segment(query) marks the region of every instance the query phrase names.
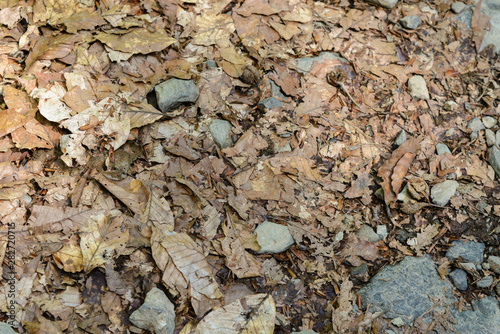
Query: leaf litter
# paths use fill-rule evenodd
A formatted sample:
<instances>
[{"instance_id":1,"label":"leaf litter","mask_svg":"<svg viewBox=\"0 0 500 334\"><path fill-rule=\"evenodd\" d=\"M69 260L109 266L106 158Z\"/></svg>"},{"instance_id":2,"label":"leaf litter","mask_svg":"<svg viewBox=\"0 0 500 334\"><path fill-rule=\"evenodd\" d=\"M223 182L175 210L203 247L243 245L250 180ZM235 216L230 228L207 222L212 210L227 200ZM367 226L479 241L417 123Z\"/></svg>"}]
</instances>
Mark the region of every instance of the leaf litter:
<instances>
[{"instance_id":1,"label":"leaf litter","mask_svg":"<svg viewBox=\"0 0 500 334\"><path fill-rule=\"evenodd\" d=\"M498 115L498 57L488 51L478 52L488 21L475 9L470 31L450 15L450 1L398 3L392 10L362 2L330 1L189 1L91 2L70 0L61 2L8 2L0 12L2 37L0 48L0 217L4 237L0 241L0 256L6 264L7 226L16 226L16 281L17 329L32 332L77 333L89 332L140 333L126 318L140 306L151 287L161 287L175 306L175 333L287 333L304 329L337 333L381 330L380 314L365 314L357 307L356 290L382 267L410 255L429 254L442 264L447 245L464 235L498 248L498 240L492 237L500 217L498 178L488 161L486 137L481 133L472 141L467 124L473 117ZM193 80L201 92L197 101L163 114L148 101L152 87L171 78ZM261 254L253 231L264 220L286 225L296 242L289 250L278 254ZM459 180L458 190L445 207L431 203L429 188L449 178ZM208 127L214 118L230 121L232 147L218 148ZM407 80L414 75L424 76L431 95L430 100L416 100L408 93ZM385 225L389 235L375 243L355 234L365 223L374 228ZM423 25L411 32L397 23L403 15L419 15ZM392 141L402 129L410 137L396 149ZM0 311L7 313L9 301L3 288L0 294ZM452 153L436 154L435 144L445 143ZM224 302L235 286L245 295ZM352 269L367 265L366 275L351 275ZM471 288L467 300L482 293ZM451 99L458 107L443 106Z\"/></svg>"}]
</instances>

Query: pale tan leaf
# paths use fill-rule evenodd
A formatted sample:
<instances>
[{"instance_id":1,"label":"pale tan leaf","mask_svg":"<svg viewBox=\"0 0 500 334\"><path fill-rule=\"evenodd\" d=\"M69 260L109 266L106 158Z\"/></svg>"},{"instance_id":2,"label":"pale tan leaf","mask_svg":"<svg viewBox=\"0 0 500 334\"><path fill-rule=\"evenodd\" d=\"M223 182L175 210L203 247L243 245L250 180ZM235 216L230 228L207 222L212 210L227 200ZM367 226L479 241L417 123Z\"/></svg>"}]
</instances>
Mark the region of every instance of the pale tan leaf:
<instances>
[{"instance_id":1,"label":"pale tan leaf","mask_svg":"<svg viewBox=\"0 0 500 334\"><path fill-rule=\"evenodd\" d=\"M174 38L168 36L164 29L159 29L153 33L144 28L134 28L129 32L121 35L117 34L112 34L105 32L101 32L96 35L97 39L114 50L135 54L139 53L144 54L161 51L178 41Z\"/></svg>"},{"instance_id":2,"label":"pale tan leaf","mask_svg":"<svg viewBox=\"0 0 500 334\"><path fill-rule=\"evenodd\" d=\"M393 172L391 176L391 187L395 194L399 193L407 172L411 165L416 154L410 152L406 152L397 162L393 169Z\"/></svg>"},{"instance_id":3,"label":"pale tan leaf","mask_svg":"<svg viewBox=\"0 0 500 334\"><path fill-rule=\"evenodd\" d=\"M258 294L243 297L226 306L216 309L207 315L197 326L195 332L197 334L272 334L274 331L274 325L276 314L275 303L271 295L263 294Z\"/></svg>"},{"instance_id":4,"label":"pale tan leaf","mask_svg":"<svg viewBox=\"0 0 500 334\"><path fill-rule=\"evenodd\" d=\"M124 219L121 213L117 210L113 210L110 214L101 213L91 217L80 235L80 244L83 256L83 264L86 272L89 272L96 267L102 266L111 259L119 256L125 250L129 237L129 233L124 224Z\"/></svg>"},{"instance_id":5,"label":"pale tan leaf","mask_svg":"<svg viewBox=\"0 0 500 334\"><path fill-rule=\"evenodd\" d=\"M148 189L143 185L141 181L128 177L120 181L114 181L107 178L101 174L97 174L93 178L98 181L110 192L127 206L133 212L141 216L144 214L150 195Z\"/></svg>"},{"instance_id":6,"label":"pale tan leaf","mask_svg":"<svg viewBox=\"0 0 500 334\"><path fill-rule=\"evenodd\" d=\"M202 236L208 240L212 240L215 236L217 234L217 230L221 222L217 209L211 205L206 205L202 211L203 217L201 223L201 228Z\"/></svg>"},{"instance_id":7,"label":"pale tan leaf","mask_svg":"<svg viewBox=\"0 0 500 334\"><path fill-rule=\"evenodd\" d=\"M235 29L231 16L222 14L218 15L210 13L203 13L205 15L197 16L196 21L197 30L192 42L195 44L207 46L216 44L221 47L230 47L230 37Z\"/></svg>"},{"instance_id":8,"label":"pale tan leaf","mask_svg":"<svg viewBox=\"0 0 500 334\"><path fill-rule=\"evenodd\" d=\"M73 236L65 244L60 250L52 254L55 262L59 268L67 272L75 273L84 270L83 260L82 249L79 244L77 237Z\"/></svg>"}]
</instances>

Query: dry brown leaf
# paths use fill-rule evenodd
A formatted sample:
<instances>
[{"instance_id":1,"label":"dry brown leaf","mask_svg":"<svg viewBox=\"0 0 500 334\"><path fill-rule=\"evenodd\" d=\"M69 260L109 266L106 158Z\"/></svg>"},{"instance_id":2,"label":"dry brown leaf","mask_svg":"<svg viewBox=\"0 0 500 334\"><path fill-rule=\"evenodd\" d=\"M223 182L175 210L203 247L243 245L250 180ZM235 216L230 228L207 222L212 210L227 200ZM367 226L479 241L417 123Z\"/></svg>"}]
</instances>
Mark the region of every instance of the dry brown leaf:
<instances>
[{"instance_id":1,"label":"dry brown leaf","mask_svg":"<svg viewBox=\"0 0 500 334\"><path fill-rule=\"evenodd\" d=\"M375 244L365 240L359 238L354 234L349 234L347 242L345 248L339 253L343 256L359 256L367 260L371 261L375 261L379 256L378 252L378 248Z\"/></svg>"},{"instance_id":2,"label":"dry brown leaf","mask_svg":"<svg viewBox=\"0 0 500 334\"><path fill-rule=\"evenodd\" d=\"M196 314L201 316L214 307L220 305L223 296L213 275L210 266L205 257L195 242L186 233L165 233L158 231L154 241L161 245L162 249L155 245L156 251L153 252L153 256L161 268L169 269L174 265L181 274L188 287L191 298L191 303ZM169 282L182 283L180 277L173 280L169 280ZM165 256L171 257L172 262L165 258ZM175 290L178 286L169 286ZM173 271L174 275L178 276L177 271ZM167 275L171 274L169 271Z\"/></svg>"},{"instance_id":3,"label":"dry brown leaf","mask_svg":"<svg viewBox=\"0 0 500 334\"><path fill-rule=\"evenodd\" d=\"M383 180L381 185L383 189L384 193L384 200L387 205L397 200L397 196L391 185L392 180L393 170L399 161L405 154L410 153L416 153L420 148L420 138L412 138L406 141L393 152L391 158L389 159L379 168L378 175ZM401 174L404 166L403 165L399 168L398 173ZM405 164L407 164L407 159L404 159Z\"/></svg>"},{"instance_id":4,"label":"dry brown leaf","mask_svg":"<svg viewBox=\"0 0 500 334\"><path fill-rule=\"evenodd\" d=\"M162 29L157 30L153 33L144 28L135 28L123 34L116 34L104 32L98 33L95 38L108 46L112 49L118 51L135 54L139 53L144 54L149 54L149 53L162 51L178 41L176 39L171 37Z\"/></svg>"},{"instance_id":5,"label":"dry brown leaf","mask_svg":"<svg viewBox=\"0 0 500 334\"><path fill-rule=\"evenodd\" d=\"M217 234L217 230L221 222L221 219L217 210L214 206L208 205L203 208L202 215L203 213L201 224L201 232L202 236L208 240L212 240L215 236Z\"/></svg>"},{"instance_id":6,"label":"dry brown leaf","mask_svg":"<svg viewBox=\"0 0 500 334\"><path fill-rule=\"evenodd\" d=\"M343 333L347 331L349 327L349 319L351 318L350 314L354 300L354 296L352 292L353 284L350 280L346 279L341 284L337 302L338 303L338 307L332 309L332 324L336 333Z\"/></svg>"},{"instance_id":7,"label":"dry brown leaf","mask_svg":"<svg viewBox=\"0 0 500 334\"><path fill-rule=\"evenodd\" d=\"M223 307L216 309L207 315L197 326L195 332L197 334L270 334L274 333L274 325L276 314L275 304L271 295L263 294L256 294L243 297L232 303Z\"/></svg>"},{"instance_id":8,"label":"dry brown leaf","mask_svg":"<svg viewBox=\"0 0 500 334\"><path fill-rule=\"evenodd\" d=\"M232 221L231 217L228 214L228 219L224 225L223 223L223 230L226 237L221 241L222 249L226 258L226 265L237 277L242 278L255 277L260 276L261 265L259 261L252 255L245 250L246 246L249 243L248 239L253 238L253 243L256 244L255 235L251 231L240 224Z\"/></svg>"},{"instance_id":9,"label":"dry brown leaf","mask_svg":"<svg viewBox=\"0 0 500 334\"><path fill-rule=\"evenodd\" d=\"M84 268L82 250L79 243L78 239L75 235L70 238L64 245L60 250L52 254L55 262L59 268L67 272L75 273L83 270Z\"/></svg>"},{"instance_id":10,"label":"dry brown leaf","mask_svg":"<svg viewBox=\"0 0 500 334\"><path fill-rule=\"evenodd\" d=\"M212 45L217 45L220 47L230 47L230 37L235 29L231 16L222 14L217 15L206 11L203 15L196 17L196 24L197 28L192 41L195 44L207 46Z\"/></svg>"},{"instance_id":11,"label":"dry brown leaf","mask_svg":"<svg viewBox=\"0 0 500 334\"><path fill-rule=\"evenodd\" d=\"M87 273L97 267L103 267L105 263L116 257L121 256L127 245L129 238L129 232L124 223L123 215L117 210L113 210L109 214L101 213L92 217L88 220L87 225L81 229L80 240L80 244L82 252L84 269Z\"/></svg>"},{"instance_id":12,"label":"dry brown leaf","mask_svg":"<svg viewBox=\"0 0 500 334\"><path fill-rule=\"evenodd\" d=\"M394 167L391 177L391 186L394 193L398 194L401 189L402 184L405 178L406 174L412 163L415 156L415 153L406 152L397 162Z\"/></svg>"},{"instance_id":13,"label":"dry brown leaf","mask_svg":"<svg viewBox=\"0 0 500 334\"><path fill-rule=\"evenodd\" d=\"M147 188L143 185L141 181L128 177L120 181L112 181L101 174L97 174L93 178L98 181L111 193L129 207L132 212L141 216L144 214L147 205L149 201L150 194Z\"/></svg>"}]
</instances>

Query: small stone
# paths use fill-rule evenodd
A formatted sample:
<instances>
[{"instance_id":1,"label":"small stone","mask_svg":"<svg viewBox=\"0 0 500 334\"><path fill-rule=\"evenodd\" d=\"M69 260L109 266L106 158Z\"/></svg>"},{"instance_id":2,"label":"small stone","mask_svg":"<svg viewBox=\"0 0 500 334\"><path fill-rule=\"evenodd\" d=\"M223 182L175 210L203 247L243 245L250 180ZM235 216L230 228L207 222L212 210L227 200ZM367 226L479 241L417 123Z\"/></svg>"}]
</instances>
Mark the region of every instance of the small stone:
<instances>
[{"instance_id":1,"label":"small stone","mask_svg":"<svg viewBox=\"0 0 500 334\"><path fill-rule=\"evenodd\" d=\"M361 227L356 233L356 235L362 237L366 238L369 242L376 243L379 241L380 241L380 239L379 235L375 233L373 229L368 225L365 224L361 226Z\"/></svg>"},{"instance_id":2,"label":"small stone","mask_svg":"<svg viewBox=\"0 0 500 334\"><path fill-rule=\"evenodd\" d=\"M177 108L183 103L187 103L196 102L199 96L199 90L195 83L191 80L183 80L175 78L172 78L156 86L155 89L157 103L161 111L165 113Z\"/></svg>"},{"instance_id":3,"label":"small stone","mask_svg":"<svg viewBox=\"0 0 500 334\"><path fill-rule=\"evenodd\" d=\"M254 233L256 234L258 243L261 247L260 253L266 253L275 254L280 253L288 249L295 242L291 234L288 229L288 227L283 225L272 223L268 221L265 221L256 228Z\"/></svg>"},{"instance_id":4,"label":"small stone","mask_svg":"<svg viewBox=\"0 0 500 334\"><path fill-rule=\"evenodd\" d=\"M377 225L377 230L376 232L380 239L385 240L385 239L388 235L387 226L385 225Z\"/></svg>"},{"instance_id":5,"label":"small stone","mask_svg":"<svg viewBox=\"0 0 500 334\"><path fill-rule=\"evenodd\" d=\"M454 135L454 128L452 128L450 129L445 132L445 136L450 137Z\"/></svg>"},{"instance_id":6,"label":"small stone","mask_svg":"<svg viewBox=\"0 0 500 334\"><path fill-rule=\"evenodd\" d=\"M213 68L217 67L217 63L213 60L209 60L206 62L207 66L207 67L212 68Z\"/></svg>"},{"instance_id":7,"label":"small stone","mask_svg":"<svg viewBox=\"0 0 500 334\"><path fill-rule=\"evenodd\" d=\"M447 205L450 200L453 195L454 197L457 187L458 189L459 183L454 180L447 180L439 184L435 185L431 188L431 198L434 204L441 206Z\"/></svg>"},{"instance_id":8,"label":"small stone","mask_svg":"<svg viewBox=\"0 0 500 334\"><path fill-rule=\"evenodd\" d=\"M491 271L492 269L495 273L500 274L500 257L496 256L489 256L488 259L488 264L490 265Z\"/></svg>"},{"instance_id":9,"label":"small stone","mask_svg":"<svg viewBox=\"0 0 500 334\"><path fill-rule=\"evenodd\" d=\"M500 131L499 129L496 133L496 145L500 146Z\"/></svg>"},{"instance_id":10,"label":"small stone","mask_svg":"<svg viewBox=\"0 0 500 334\"><path fill-rule=\"evenodd\" d=\"M484 263L481 265L481 269L488 270L490 270L490 264L488 263Z\"/></svg>"},{"instance_id":11,"label":"small stone","mask_svg":"<svg viewBox=\"0 0 500 334\"><path fill-rule=\"evenodd\" d=\"M395 318L390 322L394 325L398 327L402 326L404 325L404 321L400 318L402 317L399 317Z\"/></svg>"},{"instance_id":12,"label":"small stone","mask_svg":"<svg viewBox=\"0 0 500 334\"><path fill-rule=\"evenodd\" d=\"M409 15L411 16L406 16L399 21L404 28L413 30L417 28L421 23L419 16L415 15Z\"/></svg>"},{"instance_id":13,"label":"small stone","mask_svg":"<svg viewBox=\"0 0 500 334\"><path fill-rule=\"evenodd\" d=\"M380 6L386 8L390 9L394 7L397 4L398 0L363 0L366 2L372 3Z\"/></svg>"},{"instance_id":14,"label":"small stone","mask_svg":"<svg viewBox=\"0 0 500 334\"><path fill-rule=\"evenodd\" d=\"M476 286L480 288L489 288L493 282L493 276L487 276L476 282Z\"/></svg>"},{"instance_id":15,"label":"small stone","mask_svg":"<svg viewBox=\"0 0 500 334\"><path fill-rule=\"evenodd\" d=\"M411 77L408 81L409 92L410 94L413 98L426 100L430 98L428 90L426 84L425 80L422 76L418 75L416 75Z\"/></svg>"},{"instance_id":16,"label":"small stone","mask_svg":"<svg viewBox=\"0 0 500 334\"><path fill-rule=\"evenodd\" d=\"M460 269L454 269L449 275L453 284L460 290L463 291L467 290L468 285L467 282L467 276L466 272Z\"/></svg>"},{"instance_id":17,"label":"small stone","mask_svg":"<svg viewBox=\"0 0 500 334\"><path fill-rule=\"evenodd\" d=\"M363 275L367 273L368 272L368 268L366 263L364 263L352 269L351 270L351 275Z\"/></svg>"},{"instance_id":18,"label":"small stone","mask_svg":"<svg viewBox=\"0 0 500 334\"><path fill-rule=\"evenodd\" d=\"M447 250L446 256L448 259L455 260L461 257L462 258L467 261L472 262L475 264L481 264L483 261L483 254L485 246L484 243L481 243L468 240L457 240L452 242L452 245L448 251Z\"/></svg>"},{"instance_id":19,"label":"small stone","mask_svg":"<svg viewBox=\"0 0 500 334\"><path fill-rule=\"evenodd\" d=\"M446 101L443 106L444 109L448 111L452 111L458 107L458 104L454 101Z\"/></svg>"},{"instance_id":20,"label":"small stone","mask_svg":"<svg viewBox=\"0 0 500 334\"><path fill-rule=\"evenodd\" d=\"M500 149L496 147L498 146L493 146L493 147L489 149L489 157L488 161L493 169L494 169L498 177L500 177Z\"/></svg>"},{"instance_id":21,"label":"small stone","mask_svg":"<svg viewBox=\"0 0 500 334\"><path fill-rule=\"evenodd\" d=\"M491 130L490 129L486 129L485 131L485 135L487 146L490 147L496 144L496 140L495 133Z\"/></svg>"},{"instance_id":22,"label":"small stone","mask_svg":"<svg viewBox=\"0 0 500 334\"><path fill-rule=\"evenodd\" d=\"M16 333L9 324L8 324L4 322L0 322L0 334L16 334Z\"/></svg>"},{"instance_id":23,"label":"small stone","mask_svg":"<svg viewBox=\"0 0 500 334\"><path fill-rule=\"evenodd\" d=\"M479 131L485 129L485 127L482 121L477 117L475 117L468 122L467 128L471 129L473 131Z\"/></svg>"},{"instance_id":24,"label":"small stone","mask_svg":"<svg viewBox=\"0 0 500 334\"><path fill-rule=\"evenodd\" d=\"M465 3L461 2L456 2L451 5L451 9L455 14L459 14L468 6Z\"/></svg>"},{"instance_id":25,"label":"small stone","mask_svg":"<svg viewBox=\"0 0 500 334\"><path fill-rule=\"evenodd\" d=\"M222 149L233 146L233 143L231 137L231 132L232 126L230 122L223 120L214 119L209 126L209 130L213 137L216 144Z\"/></svg>"},{"instance_id":26,"label":"small stone","mask_svg":"<svg viewBox=\"0 0 500 334\"><path fill-rule=\"evenodd\" d=\"M471 141L473 141L477 139L479 135L478 131L474 131L470 134L469 138L470 136Z\"/></svg>"},{"instance_id":27,"label":"small stone","mask_svg":"<svg viewBox=\"0 0 500 334\"><path fill-rule=\"evenodd\" d=\"M436 147L437 154L440 155L447 153L452 154L452 153L448 147L448 146L442 143L437 143L435 147Z\"/></svg>"},{"instance_id":28,"label":"small stone","mask_svg":"<svg viewBox=\"0 0 500 334\"><path fill-rule=\"evenodd\" d=\"M485 127L489 129L493 127L498 123L497 119L494 118L490 116L486 116L482 118L482 121Z\"/></svg>"},{"instance_id":29,"label":"small stone","mask_svg":"<svg viewBox=\"0 0 500 334\"><path fill-rule=\"evenodd\" d=\"M271 109L277 107L282 107L283 105L283 103L281 101L274 97L268 97L270 98L262 99L264 100L258 102L258 106L261 108L266 109Z\"/></svg>"},{"instance_id":30,"label":"small stone","mask_svg":"<svg viewBox=\"0 0 500 334\"><path fill-rule=\"evenodd\" d=\"M138 309L132 313L129 319L135 326L149 331L151 327L154 328L154 333L159 334L171 334L174 332L175 324L175 315L174 306L170 301L163 291L155 287L147 293L144 304Z\"/></svg>"},{"instance_id":31,"label":"small stone","mask_svg":"<svg viewBox=\"0 0 500 334\"><path fill-rule=\"evenodd\" d=\"M292 334L318 334L314 331L309 329L307 330L303 330L299 332L292 332Z\"/></svg>"},{"instance_id":32,"label":"small stone","mask_svg":"<svg viewBox=\"0 0 500 334\"><path fill-rule=\"evenodd\" d=\"M274 153L291 152L292 150L292 148L290 144L290 141L286 141L285 144L281 145L279 143L275 142L272 143L274 143L273 147L273 151Z\"/></svg>"},{"instance_id":33,"label":"small stone","mask_svg":"<svg viewBox=\"0 0 500 334\"><path fill-rule=\"evenodd\" d=\"M407 138L406 137L406 132L405 130L401 130L397 136L394 141L394 145L397 147L398 147L405 142Z\"/></svg>"}]
</instances>

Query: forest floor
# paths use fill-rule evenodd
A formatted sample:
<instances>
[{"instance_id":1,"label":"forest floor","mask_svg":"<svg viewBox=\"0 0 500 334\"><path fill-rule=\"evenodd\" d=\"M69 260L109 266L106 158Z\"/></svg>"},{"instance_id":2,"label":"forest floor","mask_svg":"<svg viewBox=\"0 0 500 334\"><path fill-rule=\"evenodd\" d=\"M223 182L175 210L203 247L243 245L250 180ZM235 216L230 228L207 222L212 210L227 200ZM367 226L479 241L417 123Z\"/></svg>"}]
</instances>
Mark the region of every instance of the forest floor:
<instances>
[{"instance_id":1,"label":"forest floor","mask_svg":"<svg viewBox=\"0 0 500 334\"><path fill-rule=\"evenodd\" d=\"M451 10L452 0L398 1L391 9L362 1L248 0L6 1L0 7L0 174L1 266L0 319L20 333L147 333L172 333L148 315L138 320L136 311L155 286L173 305L173 313L155 305L174 333L283 333L311 329L318 333L381 333L389 325L367 308L358 292L375 274L409 256L430 256L443 280L460 264L445 255L454 240L484 243L484 257L500 256L500 200L499 59L491 46L479 50L490 20L475 6ZM454 291L461 309L486 296L496 297L500 273L485 265L467 276L467 289ZM155 86L167 81L191 85L192 93L181 87L166 110ZM266 221L279 232L267 246L254 231ZM495 278L486 289L473 283L491 275ZM401 333L420 333L417 327L398 325ZM288 238L292 242L281 249L272 248Z\"/></svg>"}]
</instances>

